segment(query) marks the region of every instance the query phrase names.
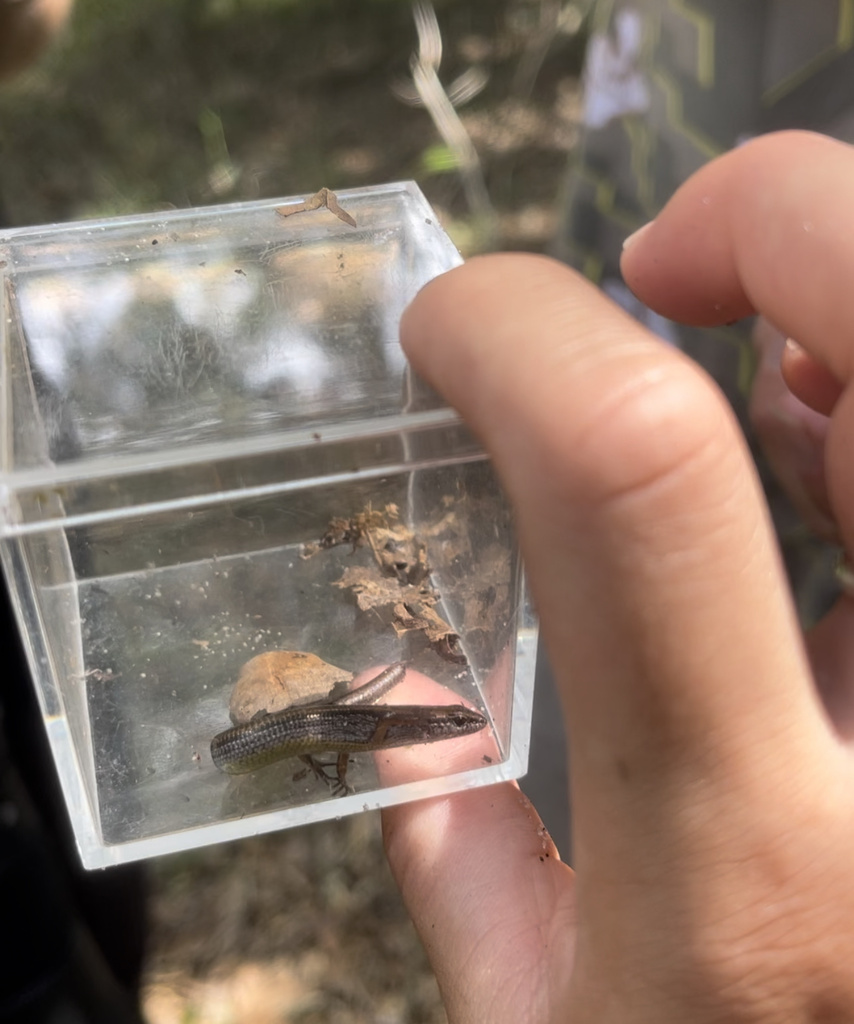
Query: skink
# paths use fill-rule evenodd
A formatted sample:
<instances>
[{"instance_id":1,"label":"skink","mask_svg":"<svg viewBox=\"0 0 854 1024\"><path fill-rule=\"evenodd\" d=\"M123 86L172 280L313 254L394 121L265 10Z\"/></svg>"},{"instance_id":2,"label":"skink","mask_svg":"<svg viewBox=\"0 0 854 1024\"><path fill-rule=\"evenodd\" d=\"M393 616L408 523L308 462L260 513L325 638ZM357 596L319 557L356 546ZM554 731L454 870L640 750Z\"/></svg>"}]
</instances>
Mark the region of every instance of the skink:
<instances>
[{"instance_id":1,"label":"skink","mask_svg":"<svg viewBox=\"0 0 854 1024\"><path fill-rule=\"evenodd\" d=\"M315 774L329 781L326 775L314 762L313 755L330 752L337 753L337 792L347 792L346 776L349 752L386 749L459 737L477 732L487 724L485 717L475 710L462 706L384 705L375 707L372 703L404 678L406 669L404 663L395 663L369 682L331 702L326 701L286 708L280 711L258 715L250 721L218 733L211 742L211 757L219 769L230 774L244 774L291 757L299 757L310 765Z\"/></svg>"}]
</instances>

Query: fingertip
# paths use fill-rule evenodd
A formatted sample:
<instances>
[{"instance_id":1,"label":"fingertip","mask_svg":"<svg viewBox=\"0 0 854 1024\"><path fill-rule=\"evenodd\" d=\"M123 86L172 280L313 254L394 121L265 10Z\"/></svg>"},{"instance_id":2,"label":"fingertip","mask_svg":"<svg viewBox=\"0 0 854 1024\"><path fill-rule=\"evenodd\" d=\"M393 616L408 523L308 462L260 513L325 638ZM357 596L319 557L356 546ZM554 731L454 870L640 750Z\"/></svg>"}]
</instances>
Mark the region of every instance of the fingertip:
<instances>
[{"instance_id":1,"label":"fingertip","mask_svg":"<svg viewBox=\"0 0 854 1024\"><path fill-rule=\"evenodd\" d=\"M824 366L815 359L793 339L788 338L781 354L781 373L788 388L795 397L811 409L825 416L830 416L843 390L842 386L836 377Z\"/></svg>"},{"instance_id":2,"label":"fingertip","mask_svg":"<svg viewBox=\"0 0 854 1024\"><path fill-rule=\"evenodd\" d=\"M846 343L853 299L848 279L853 250L849 225L854 208L849 181L854 170L854 148L817 133L790 131L761 136L707 163L675 192L652 224L624 252L621 265L626 283L638 298L661 315L697 326L721 325L760 312L806 347L842 380L852 375L852 360Z\"/></svg>"},{"instance_id":3,"label":"fingertip","mask_svg":"<svg viewBox=\"0 0 854 1024\"><path fill-rule=\"evenodd\" d=\"M586 319L585 311L576 308L574 297L593 294L600 305L605 303L597 289L565 265L549 257L534 254L503 253L478 256L434 279L423 288L401 316L400 337L403 350L418 373L443 395L447 402L463 414L472 430L483 438L489 434L499 407L514 396L527 395L539 388L540 371L534 349L541 348L541 335L558 330L566 337L583 332ZM509 378L515 382L510 395L502 392ZM524 359L526 346L532 358Z\"/></svg>"},{"instance_id":4,"label":"fingertip","mask_svg":"<svg viewBox=\"0 0 854 1024\"><path fill-rule=\"evenodd\" d=\"M484 946L503 938L518 920L518 915L531 909L527 899L531 886L547 885L553 902L572 893L573 871L561 862L559 853L532 804L514 782L506 782L480 789L388 808L382 811L383 836L387 857L408 908L424 940L436 972L452 973L464 951L485 950Z\"/></svg>"},{"instance_id":5,"label":"fingertip","mask_svg":"<svg viewBox=\"0 0 854 1024\"><path fill-rule=\"evenodd\" d=\"M569 978L574 954L576 920L574 874L563 862L535 810L515 783L507 782L482 789L390 808L383 811L383 836L388 860L436 975L450 1020L519 1020L531 1017L532 1000L548 1002L554 977Z\"/></svg>"},{"instance_id":6,"label":"fingertip","mask_svg":"<svg viewBox=\"0 0 854 1024\"><path fill-rule=\"evenodd\" d=\"M559 852L533 805L515 782L505 782L482 788L386 808L382 812L384 842L393 870L400 881L411 865L420 869L428 864L427 878L433 877L443 867L447 867L451 881L483 861L485 850L501 849L502 872L511 863L533 858L560 861Z\"/></svg>"},{"instance_id":7,"label":"fingertip","mask_svg":"<svg viewBox=\"0 0 854 1024\"><path fill-rule=\"evenodd\" d=\"M686 183L656 218L625 241L620 263L623 279L634 295L656 312L674 320L698 326L716 326L738 320L755 312L733 268L726 222L724 168L711 164Z\"/></svg>"},{"instance_id":8,"label":"fingertip","mask_svg":"<svg viewBox=\"0 0 854 1024\"><path fill-rule=\"evenodd\" d=\"M529 253L493 253L473 257L461 265L439 275L424 285L403 312L400 328L401 344L408 355L417 350L423 332L437 326L437 317L451 316L457 319L475 319L482 309L486 312L494 305L495 289L503 289L503 294L517 294L523 299L530 288L541 282L545 288L556 275L565 279L576 275L564 264L545 255Z\"/></svg>"}]
</instances>

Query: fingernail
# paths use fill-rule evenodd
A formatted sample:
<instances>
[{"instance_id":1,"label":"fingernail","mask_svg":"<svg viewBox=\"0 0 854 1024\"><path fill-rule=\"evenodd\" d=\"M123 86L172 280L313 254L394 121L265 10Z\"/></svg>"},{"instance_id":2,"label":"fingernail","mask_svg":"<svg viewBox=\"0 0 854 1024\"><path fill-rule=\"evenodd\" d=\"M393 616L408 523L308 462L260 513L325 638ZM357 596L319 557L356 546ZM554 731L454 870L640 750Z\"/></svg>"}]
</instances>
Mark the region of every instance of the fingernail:
<instances>
[{"instance_id":1,"label":"fingernail","mask_svg":"<svg viewBox=\"0 0 854 1024\"><path fill-rule=\"evenodd\" d=\"M623 251L627 250L632 245L652 226L653 221L650 221L625 238L622 244Z\"/></svg>"}]
</instances>

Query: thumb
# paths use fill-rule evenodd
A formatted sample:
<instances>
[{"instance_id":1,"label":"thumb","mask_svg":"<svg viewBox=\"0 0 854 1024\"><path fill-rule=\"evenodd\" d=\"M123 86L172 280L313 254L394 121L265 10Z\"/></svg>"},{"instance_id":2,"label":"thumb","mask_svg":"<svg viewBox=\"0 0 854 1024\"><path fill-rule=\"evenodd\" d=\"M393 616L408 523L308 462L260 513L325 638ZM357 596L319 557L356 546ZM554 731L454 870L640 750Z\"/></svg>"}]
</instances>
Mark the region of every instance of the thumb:
<instances>
[{"instance_id":1,"label":"thumb","mask_svg":"<svg viewBox=\"0 0 854 1024\"><path fill-rule=\"evenodd\" d=\"M658 970L665 947L675 965L692 950L691 913L661 914L669 899L684 912L688 879L708 875L709 850L724 850L730 860L708 883L725 897L744 849L751 857L765 835L791 831L800 814L806 820L832 784L838 764L810 678L762 497L744 441L725 401L698 367L642 329L578 276L552 261L529 256L498 256L476 259L429 284L403 317L403 345L416 369L438 388L485 442L516 512L519 536L569 725L580 933L586 974L628 948L646 950ZM458 918L472 875L459 870L444 874L442 913L431 923L445 935L464 934L454 950L462 962L496 942L489 918ZM418 830L389 851L422 934L431 909L420 900ZM479 844L478 877L496 899L516 898L504 892L502 849L486 848L468 831L464 841ZM527 907L532 921L567 903ZM454 834L447 833L444 865L454 864ZM543 926L528 940L542 942L551 932ZM456 864L472 862L459 845ZM411 820L422 812L416 804L405 812ZM639 945L623 941L634 928Z\"/></svg>"}]
</instances>

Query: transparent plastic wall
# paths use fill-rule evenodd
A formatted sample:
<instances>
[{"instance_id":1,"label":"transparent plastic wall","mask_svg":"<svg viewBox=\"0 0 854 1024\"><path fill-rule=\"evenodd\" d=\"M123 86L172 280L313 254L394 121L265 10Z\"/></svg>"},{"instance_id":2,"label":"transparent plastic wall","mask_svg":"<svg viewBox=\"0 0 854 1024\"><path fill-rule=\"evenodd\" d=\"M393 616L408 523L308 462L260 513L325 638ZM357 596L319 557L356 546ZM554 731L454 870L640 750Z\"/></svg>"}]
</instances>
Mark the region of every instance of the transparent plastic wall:
<instances>
[{"instance_id":1,"label":"transparent plastic wall","mask_svg":"<svg viewBox=\"0 0 854 1024\"><path fill-rule=\"evenodd\" d=\"M526 770L537 637L508 509L488 459L452 409L410 372L398 344L399 315L421 286L461 260L416 186L406 183L347 192L313 202L307 197L15 231L0 235L2 294L0 551L83 863L102 866L517 777ZM252 744L282 721L289 731L281 760L235 774L211 758L211 740L239 724ZM396 662L402 664L390 691L356 706L351 692ZM368 727L370 744L346 749Z\"/></svg>"}]
</instances>

